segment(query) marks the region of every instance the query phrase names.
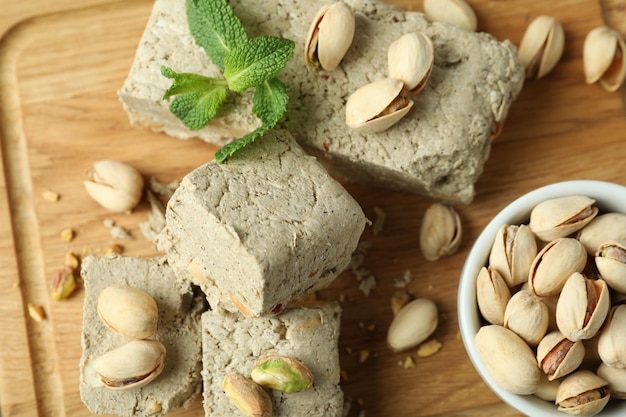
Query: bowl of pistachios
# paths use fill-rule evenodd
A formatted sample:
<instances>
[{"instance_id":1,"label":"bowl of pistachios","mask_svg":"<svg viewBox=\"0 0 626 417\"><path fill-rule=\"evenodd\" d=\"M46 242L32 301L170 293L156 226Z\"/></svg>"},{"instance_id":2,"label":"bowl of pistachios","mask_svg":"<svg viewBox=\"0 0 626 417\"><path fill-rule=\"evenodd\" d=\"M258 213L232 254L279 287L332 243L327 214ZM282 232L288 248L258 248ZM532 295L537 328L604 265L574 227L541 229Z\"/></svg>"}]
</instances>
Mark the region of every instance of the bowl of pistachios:
<instances>
[{"instance_id":1,"label":"bowl of pistachios","mask_svg":"<svg viewBox=\"0 0 626 417\"><path fill-rule=\"evenodd\" d=\"M626 287L626 186L602 181L578 180L551 184L532 191L516 199L494 217L476 239L462 270L458 292L458 317L462 339L471 362L485 383L506 403L526 415L537 417L573 415L626 416Z\"/></svg>"}]
</instances>

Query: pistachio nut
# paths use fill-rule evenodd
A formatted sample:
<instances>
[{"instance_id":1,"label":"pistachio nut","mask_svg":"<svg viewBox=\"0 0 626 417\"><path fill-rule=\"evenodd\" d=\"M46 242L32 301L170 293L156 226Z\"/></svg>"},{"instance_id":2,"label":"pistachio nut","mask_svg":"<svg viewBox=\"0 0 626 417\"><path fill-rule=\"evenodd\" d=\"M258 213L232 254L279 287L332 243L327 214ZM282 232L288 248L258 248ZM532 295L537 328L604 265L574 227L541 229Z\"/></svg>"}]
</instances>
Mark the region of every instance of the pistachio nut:
<instances>
[{"instance_id":1,"label":"pistachio nut","mask_svg":"<svg viewBox=\"0 0 626 417\"><path fill-rule=\"evenodd\" d=\"M537 361L539 366L550 381L560 378L576 370L583 361L585 354L585 349L582 341L573 342L566 338L559 330L548 333L540 342L537 347Z\"/></svg>"},{"instance_id":2,"label":"pistachio nut","mask_svg":"<svg viewBox=\"0 0 626 417\"><path fill-rule=\"evenodd\" d=\"M601 244L595 257L595 263L598 271L609 287L620 293L626 294L626 240L622 241L611 241Z\"/></svg>"},{"instance_id":3,"label":"pistachio nut","mask_svg":"<svg viewBox=\"0 0 626 417\"><path fill-rule=\"evenodd\" d=\"M601 363L597 370L597 375L607 381L611 393L611 397L619 399L626 399L626 369L616 368L609 366L605 363Z\"/></svg>"},{"instance_id":4,"label":"pistachio nut","mask_svg":"<svg viewBox=\"0 0 626 417\"><path fill-rule=\"evenodd\" d=\"M259 385L252 380L240 374L232 373L225 376L223 383L223 389L229 401L247 417L272 417L272 403L269 394Z\"/></svg>"},{"instance_id":5,"label":"pistachio nut","mask_svg":"<svg viewBox=\"0 0 626 417\"><path fill-rule=\"evenodd\" d=\"M587 225L577 233L577 238L583 245L589 255L594 256L601 244L610 241L626 241L626 213L605 213L597 216Z\"/></svg>"},{"instance_id":6,"label":"pistachio nut","mask_svg":"<svg viewBox=\"0 0 626 417\"><path fill-rule=\"evenodd\" d=\"M402 308L393 319L389 328L387 335L387 343L392 350L398 352L417 346L424 341L434 332L438 325L438 310L436 304L430 299L419 298L412 301Z\"/></svg>"},{"instance_id":7,"label":"pistachio nut","mask_svg":"<svg viewBox=\"0 0 626 417\"><path fill-rule=\"evenodd\" d=\"M595 200L584 196L568 196L547 200L535 206L531 212L529 226L533 233L540 239L546 242L559 238L571 235L584 227L593 220L598 213L598 208L594 206Z\"/></svg>"},{"instance_id":8,"label":"pistachio nut","mask_svg":"<svg viewBox=\"0 0 626 417\"><path fill-rule=\"evenodd\" d=\"M346 124L355 131L363 134L378 133L387 129L402 119L409 111L413 107L414 102L403 97L402 94L404 83L399 80L391 78L387 78L381 80L375 81L356 90L349 98L346 104Z\"/></svg>"},{"instance_id":9,"label":"pistachio nut","mask_svg":"<svg viewBox=\"0 0 626 417\"><path fill-rule=\"evenodd\" d=\"M558 406L558 410L572 415L585 416L594 416L603 410L610 398L610 391L607 381L588 370L581 370L567 376L561 383L558 388L556 402Z\"/></svg>"},{"instance_id":10,"label":"pistachio nut","mask_svg":"<svg viewBox=\"0 0 626 417\"><path fill-rule=\"evenodd\" d=\"M513 294L506 307L504 317L504 326L514 332L531 346L536 346L546 334L549 321L548 308L541 300L530 291L526 290L521 290Z\"/></svg>"},{"instance_id":11,"label":"pistachio nut","mask_svg":"<svg viewBox=\"0 0 626 417\"><path fill-rule=\"evenodd\" d=\"M626 304L618 304L612 308L606 320L606 324L601 331L598 341L598 353L602 361L608 365L615 368L626 369Z\"/></svg>"},{"instance_id":12,"label":"pistachio nut","mask_svg":"<svg viewBox=\"0 0 626 417\"><path fill-rule=\"evenodd\" d=\"M424 13L428 19L434 22L440 22L453 24L458 26L467 31L474 32L477 28L477 18L475 12L465 0L424 0L423 5Z\"/></svg>"},{"instance_id":13,"label":"pistachio nut","mask_svg":"<svg viewBox=\"0 0 626 417\"><path fill-rule=\"evenodd\" d=\"M107 209L114 212L127 212L136 207L140 200L143 192L144 184L142 176L136 169L129 165L117 161L109 160L101 160L94 163L92 167L87 174L87 180L83 182L85 188L90 197L91 197L102 206Z\"/></svg>"},{"instance_id":14,"label":"pistachio nut","mask_svg":"<svg viewBox=\"0 0 626 417\"><path fill-rule=\"evenodd\" d=\"M592 338L602 326L607 316L610 306L609 290L606 284L602 279L595 280L586 277L582 274L577 272L572 274L563 287L557 303L556 315L557 325L560 331L571 341L575 341Z\"/></svg>"},{"instance_id":15,"label":"pistachio nut","mask_svg":"<svg viewBox=\"0 0 626 417\"><path fill-rule=\"evenodd\" d=\"M432 261L439 259L440 257L454 254L457 250L460 244L462 236L462 230L460 216L452 206L446 205L439 203L434 203L426 210L422 219L420 231L420 248L423 255L427 260Z\"/></svg>"},{"instance_id":16,"label":"pistachio nut","mask_svg":"<svg viewBox=\"0 0 626 417\"><path fill-rule=\"evenodd\" d=\"M498 386L507 391L515 394L528 395L534 393L538 385L541 373L532 349L527 345L525 341L512 331L502 326L496 325L488 325L480 328L475 337L475 342L478 353L487 370Z\"/></svg>"},{"instance_id":17,"label":"pistachio nut","mask_svg":"<svg viewBox=\"0 0 626 417\"><path fill-rule=\"evenodd\" d=\"M334 70L339 64L345 55L353 40L355 29L355 17L353 9L341 0L322 7L315 16L310 26L305 46L305 59L306 63L312 66L330 71Z\"/></svg>"},{"instance_id":18,"label":"pistachio nut","mask_svg":"<svg viewBox=\"0 0 626 417\"><path fill-rule=\"evenodd\" d=\"M548 16L539 16L532 21L527 28L523 36L519 46L518 55L519 60L526 70L526 78L541 78L548 74L556 65L562 56L565 38L563 26L555 18Z\"/></svg>"},{"instance_id":19,"label":"pistachio nut","mask_svg":"<svg viewBox=\"0 0 626 417\"><path fill-rule=\"evenodd\" d=\"M506 307L511 297L511 293L509 288L500 274L491 266L487 267L482 267L477 277L476 284L476 294L478 306L483 318L492 324L504 325L504 316Z\"/></svg>"},{"instance_id":20,"label":"pistachio nut","mask_svg":"<svg viewBox=\"0 0 626 417\"><path fill-rule=\"evenodd\" d=\"M569 277L575 272L582 272L587 262L587 255L585 250L581 243L577 240L572 238L558 238L544 246L534 259L529 272L528 282L531 289L536 295L543 297L550 296L558 294Z\"/></svg>"},{"instance_id":21,"label":"pistachio nut","mask_svg":"<svg viewBox=\"0 0 626 417\"><path fill-rule=\"evenodd\" d=\"M251 379L258 384L276 390L286 392L297 392L309 389L313 383L313 375L309 369L299 361L292 358L280 356L269 356L259 360L251 372Z\"/></svg>"},{"instance_id":22,"label":"pistachio nut","mask_svg":"<svg viewBox=\"0 0 626 417\"><path fill-rule=\"evenodd\" d=\"M107 388L117 390L140 387L146 385L156 378L163 370L166 352L165 348L161 342L154 340L133 340L95 359L91 366L100 382Z\"/></svg>"},{"instance_id":23,"label":"pistachio nut","mask_svg":"<svg viewBox=\"0 0 626 417\"><path fill-rule=\"evenodd\" d=\"M151 336L156 332L158 321L158 308L154 299L146 292L136 288L125 285L110 285L100 292L97 303L97 311L100 318L109 328L126 336L137 339L145 339Z\"/></svg>"},{"instance_id":24,"label":"pistachio nut","mask_svg":"<svg viewBox=\"0 0 626 417\"><path fill-rule=\"evenodd\" d=\"M404 88L407 93L415 95L419 93L425 87L432 70L434 63L434 51L433 44L429 37L421 32L412 32L404 35L392 43L388 50L388 74L390 78L399 79L404 83Z\"/></svg>"},{"instance_id":25,"label":"pistachio nut","mask_svg":"<svg viewBox=\"0 0 626 417\"><path fill-rule=\"evenodd\" d=\"M585 39L583 47L583 60L586 83L591 84L598 82L606 90L610 92L617 91L623 83L626 76L626 43L620 34L607 26L601 26L590 31Z\"/></svg>"},{"instance_id":26,"label":"pistachio nut","mask_svg":"<svg viewBox=\"0 0 626 417\"><path fill-rule=\"evenodd\" d=\"M510 288L514 287L528 280L528 275L533 261L537 254L538 250L535 236L527 225L503 225L498 231L491 250L489 258L489 264L493 267L498 270L507 283Z\"/></svg>"},{"instance_id":27,"label":"pistachio nut","mask_svg":"<svg viewBox=\"0 0 626 417\"><path fill-rule=\"evenodd\" d=\"M77 286L76 283L76 269L66 265L62 268L57 271L57 275L53 281L52 286L50 293L52 298L57 301L63 300L69 297L75 290Z\"/></svg>"},{"instance_id":28,"label":"pistachio nut","mask_svg":"<svg viewBox=\"0 0 626 417\"><path fill-rule=\"evenodd\" d=\"M558 387L561 381L558 379L549 380L547 375L541 372L539 382L535 391L533 394L536 397L549 402L554 402L556 398Z\"/></svg>"}]
</instances>

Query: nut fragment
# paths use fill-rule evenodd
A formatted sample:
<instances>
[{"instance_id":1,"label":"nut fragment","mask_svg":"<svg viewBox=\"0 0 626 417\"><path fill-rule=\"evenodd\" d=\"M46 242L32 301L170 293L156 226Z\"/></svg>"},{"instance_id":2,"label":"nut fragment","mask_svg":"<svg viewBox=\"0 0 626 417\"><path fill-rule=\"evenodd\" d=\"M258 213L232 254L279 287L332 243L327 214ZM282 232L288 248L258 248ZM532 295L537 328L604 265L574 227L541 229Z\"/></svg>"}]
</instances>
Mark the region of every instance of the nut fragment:
<instances>
[{"instance_id":1,"label":"nut fragment","mask_svg":"<svg viewBox=\"0 0 626 417\"><path fill-rule=\"evenodd\" d=\"M232 373L225 376L223 383L223 389L230 402L242 412L246 417L272 417L272 402L267 392L259 385L252 380L236 373Z\"/></svg>"},{"instance_id":2,"label":"nut fragment","mask_svg":"<svg viewBox=\"0 0 626 417\"><path fill-rule=\"evenodd\" d=\"M42 306L37 304L32 303L28 303L27 306L28 312L30 317L37 322L42 322L45 320L46 316L45 312Z\"/></svg>"},{"instance_id":3,"label":"nut fragment","mask_svg":"<svg viewBox=\"0 0 626 417\"><path fill-rule=\"evenodd\" d=\"M57 275L53 281L52 286L50 293L52 298L57 301L65 299L71 295L76 288L76 284L75 269L68 266L64 266L64 267L57 271Z\"/></svg>"},{"instance_id":4,"label":"nut fragment","mask_svg":"<svg viewBox=\"0 0 626 417\"><path fill-rule=\"evenodd\" d=\"M418 345L427 339L435 330L438 324L438 311L434 302L424 298L414 300L401 309L392 321L387 334L387 342L391 349L395 351L401 351Z\"/></svg>"},{"instance_id":5,"label":"nut fragment","mask_svg":"<svg viewBox=\"0 0 626 417\"><path fill-rule=\"evenodd\" d=\"M251 379L258 384L276 390L286 392L296 392L303 391L310 388L313 383L313 375L309 369L301 362L292 358L280 356L269 356L259 360L251 372Z\"/></svg>"},{"instance_id":6,"label":"nut fragment","mask_svg":"<svg viewBox=\"0 0 626 417\"><path fill-rule=\"evenodd\" d=\"M427 260L432 261L439 259L440 257L454 254L460 245L462 234L462 230L460 217L454 208L450 206L438 203L433 203L426 211L422 220L420 231L420 246L422 253Z\"/></svg>"},{"instance_id":7,"label":"nut fragment","mask_svg":"<svg viewBox=\"0 0 626 417\"><path fill-rule=\"evenodd\" d=\"M60 195L56 192L51 190L46 190L42 192L42 197L46 200L51 202L55 202L59 200L60 199Z\"/></svg>"},{"instance_id":8,"label":"nut fragment","mask_svg":"<svg viewBox=\"0 0 626 417\"><path fill-rule=\"evenodd\" d=\"M136 169L129 165L119 162L111 160L101 160L94 163L92 168L87 174L87 180L83 182L87 192L92 198L102 206L107 209L114 212L127 212L132 210L139 203L143 190L144 182L142 176Z\"/></svg>"},{"instance_id":9,"label":"nut fragment","mask_svg":"<svg viewBox=\"0 0 626 417\"><path fill-rule=\"evenodd\" d=\"M417 357L429 357L434 355L440 351L443 345L441 342L436 339L431 339L419 345L417 352Z\"/></svg>"},{"instance_id":10,"label":"nut fragment","mask_svg":"<svg viewBox=\"0 0 626 417\"><path fill-rule=\"evenodd\" d=\"M61 239L65 242L69 242L73 240L75 235L73 230L69 228L65 228L67 229L63 229L60 234Z\"/></svg>"},{"instance_id":11,"label":"nut fragment","mask_svg":"<svg viewBox=\"0 0 626 417\"><path fill-rule=\"evenodd\" d=\"M154 299L146 292L136 288L125 285L111 285L101 291L97 303L97 312L103 322L110 328L128 337L139 339L144 339L151 336L156 332L158 320L158 308Z\"/></svg>"},{"instance_id":12,"label":"nut fragment","mask_svg":"<svg viewBox=\"0 0 626 417\"><path fill-rule=\"evenodd\" d=\"M423 6L425 15L432 21L448 23L456 25L467 31L476 31L477 25L477 20L475 12L465 0L424 0Z\"/></svg>"},{"instance_id":13,"label":"nut fragment","mask_svg":"<svg viewBox=\"0 0 626 417\"><path fill-rule=\"evenodd\" d=\"M393 294L391 300L391 305L392 311L394 316L406 305L412 300L412 296L407 290L403 289L397 289Z\"/></svg>"},{"instance_id":14,"label":"nut fragment","mask_svg":"<svg viewBox=\"0 0 626 417\"><path fill-rule=\"evenodd\" d=\"M551 16L539 16L530 23L525 32L519 46L518 57L520 61L526 70L526 78L541 78L548 74L555 67L562 55L564 48L564 43L565 39L563 25Z\"/></svg>"},{"instance_id":15,"label":"nut fragment","mask_svg":"<svg viewBox=\"0 0 626 417\"><path fill-rule=\"evenodd\" d=\"M583 47L583 59L585 76L587 84L591 84L599 81L600 85L606 90L610 92L617 91L624 82L626 75L626 43L619 33L606 26L600 26L589 32L585 40Z\"/></svg>"},{"instance_id":16,"label":"nut fragment","mask_svg":"<svg viewBox=\"0 0 626 417\"><path fill-rule=\"evenodd\" d=\"M404 88L408 93L413 95L417 94L425 87L432 70L434 63L434 51L432 42L428 36L421 32L412 32L404 35L392 43L388 50L388 74L390 78L401 80L404 84Z\"/></svg>"},{"instance_id":17,"label":"nut fragment","mask_svg":"<svg viewBox=\"0 0 626 417\"><path fill-rule=\"evenodd\" d=\"M330 71L334 70L339 64L345 55L351 44L354 36L355 26L355 18L353 9L342 1L338 1L334 3L326 5L320 9L314 18L310 26L305 47L305 57L306 63L312 66Z\"/></svg>"},{"instance_id":18,"label":"nut fragment","mask_svg":"<svg viewBox=\"0 0 626 417\"><path fill-rule=\"evenodd\" d=\"M357 89L349 98L346 104L346 124L355 131L364 134L370 134L382 132L401 120L409 111L413 107L414 102L403 97L402 92L404 85L402 81L391 78L378 80Z\"/></svg>"},{"instance_id":19,"label":"nut fragment","mask_svg":"<svg viewBox=\"0 0 626 417\"><path fill-rule=\"evenodd\" d=\"M91 366L102 384L109 389L119 390L144 386L151 382L162 372L164 365L166 350L161 342L154 340L134 340L108 352L94 360Z\"/></svg>"}]
</instances>

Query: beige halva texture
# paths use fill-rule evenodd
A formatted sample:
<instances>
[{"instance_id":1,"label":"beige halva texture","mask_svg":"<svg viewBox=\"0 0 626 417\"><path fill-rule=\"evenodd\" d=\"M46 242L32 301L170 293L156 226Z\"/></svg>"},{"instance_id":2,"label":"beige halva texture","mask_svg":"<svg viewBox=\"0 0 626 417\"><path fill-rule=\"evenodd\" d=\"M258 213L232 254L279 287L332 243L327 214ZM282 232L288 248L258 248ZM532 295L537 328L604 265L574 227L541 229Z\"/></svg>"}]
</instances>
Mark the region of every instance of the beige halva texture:
<instances>
[{"instance_id":1,"label":"beige halva texture","mask_svg":"<svg viewBox=\"0 0 626 417\"><path fill-rule=\"evenodd\" d=\"M277 391L268 391L272 399L274 417L314 416L319 417L341 417L343 409L343 394L339 386L340 374L339 357L337 347L339 332L341 309L335 302L317 307L289 308L281 316L262 318L245 318L236 313L217 314L211 311L204 314L202 318L204 405L206 417L236 416L240 414L223 393L222 383L225 376L230 373L239 373L248 377L258 359L265 356L278 355L298 359L312 371L314 379L313 387L305 391L292 393L284 393Z\"/></svg>"},{"instance_id":2,"label":"beige halva texture","mask_svg":"<svg viewBox=\"0 0 626 417\"><path fill-rule=\"evenodd\" d=\"M164 258L156 259L135 258L113 255L106 258L88 257L83 260L81 273L84 280L85 292L83 319L80 391L81 399L91 412L97 414L110 414L126 417L161 416L176 409L190 405L201 392L201 316L204 306L203 298L194 296L190 287L176 278ZM90 386L90 363L99 356L132 340L110 330L100 319L97 312L97 300L101 291L113 284L128 285L145 291L155 299L159 312L158 330L151 339L159 340L166 348L165 364L162 373L144 387L121 390Z\"/></svg>"},{"instance_id":3,"label":"beige halva texture","mask_svg":"<svg viewBox=\"0 0 626 417\"><path fill-rule=\"evenodd\" d=\"M489 155L493 132L500 128L514 99L523 86L524 71L517 59L515 47L508 41L500 42L486 33L469 33L450 25L428 22L421 13L405 12L376 0L345 0L356 12L356 31L353 44L339 67L331 72L319 71L305 65L303 48L309 25L319 8L329 2L322 0L234 0L229 2L251 37L265 34L285 37L296 41L295 56L278 76L290 89L290 104L283 124L307 151L319 157L336 174L349 179L426 195L451 203L469 203L474 195L474 185ZM157 0L128 77L118 94L132 123L181 138L198 136L206 141L222 145L259 126L251 111L251 94L229 96L224 111L205 128L197 132L191 132L169 112L167 103L160 99L172 81L160 75L161 64L180 72L195 72L210 76L220 76L220 71L194 42L187 25L184 0ZM345 124L345 102L357 88L387 76L387 49L391 43L406 32L423 31L432 39L435 51L435 64L426 89L415 98L415 106L402 121L387 131L378 134L362 135L351 131Z\"/></svg>"},{"instance_id":4,"label":"beige halva texture","mask_svg":"<svg viewBox=\"0 0 626 417\"><path fill-rule=\"evenodd\" d=\"M186 176L169 201L166 211L166 226L156 239L157 247L165 253L171 265L181 277L186 277L204 290L212 309L238 311L253 317L280 313L290 302L330 284L348 265L367 221L359 205L314 157L307 155L286 130L273 130L236 154L225 163L210 162L196 169Z\"/></svg>"}]
</instances>

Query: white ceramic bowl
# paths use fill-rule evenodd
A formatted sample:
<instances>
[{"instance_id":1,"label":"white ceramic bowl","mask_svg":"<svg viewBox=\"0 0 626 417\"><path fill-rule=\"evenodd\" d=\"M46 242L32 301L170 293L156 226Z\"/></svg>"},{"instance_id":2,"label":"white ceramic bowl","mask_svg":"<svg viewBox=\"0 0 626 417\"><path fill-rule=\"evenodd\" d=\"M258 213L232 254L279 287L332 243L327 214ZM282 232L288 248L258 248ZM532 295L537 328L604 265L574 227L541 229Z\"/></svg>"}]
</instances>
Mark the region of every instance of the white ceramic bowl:
<instances>
[{"instance_id":1,"label":"white ceramic bowl","mask_svg":"<svg viewBox=\"0 0 626 417\"><path fill-rule=\"evenodd\" d=\"M558 411L555 405L532 396L523 396L506 392L497 385L488 373L477 351L475 344L475 336L482 323L476 300L476 278L481 268L488 263L488 257L498 229L504 224L527 224L533 207L544 200L572 195L584 195L594 199L601 211L626 212L626 186L601 181L581 180L556 183L540 188L526 194L514 201L497 214L478 237L469 254L462 270L458 291L458 318L462 339L470 359L479 374L488 386L504 401L522 413L534 417L563 417L568 415ZM626 401L612 401L598 416L605 417L626 417Z\"/></svg>"}]
</instances>

